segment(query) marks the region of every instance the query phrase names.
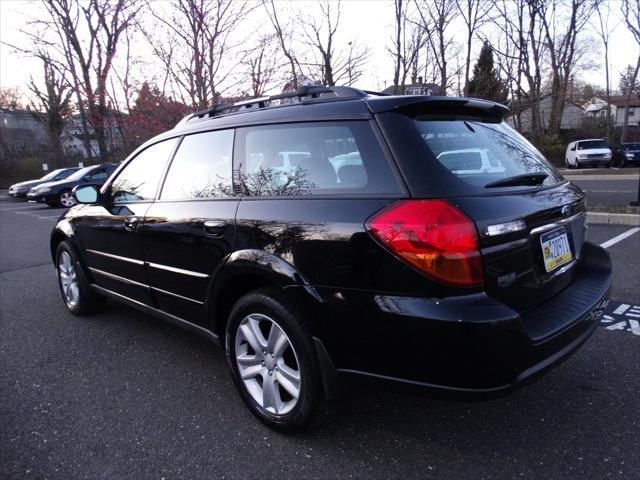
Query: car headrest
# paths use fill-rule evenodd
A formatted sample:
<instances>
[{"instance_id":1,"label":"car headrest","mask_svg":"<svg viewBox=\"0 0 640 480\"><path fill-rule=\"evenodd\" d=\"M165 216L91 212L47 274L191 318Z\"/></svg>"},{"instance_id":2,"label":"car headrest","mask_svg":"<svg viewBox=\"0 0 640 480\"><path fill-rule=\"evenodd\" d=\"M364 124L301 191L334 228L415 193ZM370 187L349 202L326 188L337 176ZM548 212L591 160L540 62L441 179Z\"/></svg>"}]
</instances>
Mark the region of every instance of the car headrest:
<instances>
[{"instance_id":1,"label":"car headrest","mask_svg":"<svg viewBox=\"0 0 640 480\"><path fill-rule=\"evenodd\" d=\"M340 167L338 171L338 177L341 184L346 186L353 187L361 187L365 185L367 181L367 175L363 165L345 165Z\"/></svg>"}]
</instances>

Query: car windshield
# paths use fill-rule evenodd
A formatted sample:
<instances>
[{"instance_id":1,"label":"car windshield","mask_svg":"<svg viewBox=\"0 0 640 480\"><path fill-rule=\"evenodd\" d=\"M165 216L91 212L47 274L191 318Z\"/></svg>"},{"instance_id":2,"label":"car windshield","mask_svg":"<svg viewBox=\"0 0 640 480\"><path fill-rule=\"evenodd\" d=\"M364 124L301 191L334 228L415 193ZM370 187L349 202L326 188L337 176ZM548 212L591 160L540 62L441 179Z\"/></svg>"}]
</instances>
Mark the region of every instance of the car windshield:
<instances>
[{"instance_id":1,"label":"car windshield","mask_svg":"<svg viewBox=\"0 0 640 480\"><path fill-rule=\"evenodd\" d=\"M625 144L621 145L622 149L627 150L640 150L640 143L631 143L629 144Z\"/></svg>"},{"instance_id":2,"label":"car windshield","mask_svg":"<svg viewBox=\"0 0 640 480\"><path fill-rule=\"evenodd\" d=\"M578 144L577 149L580 150L598 149L609 148L604 140L590 140L588 141L580 141Z\"/></svg>"},{"instance_id":3,"label":"car windshield","mask_svg":"<svg viewBox=\"0 0 640 480\"><path fill-rule=\"evenodd\" d=\"M58 169L50 172L41 178L41 180L51 180L55 178L58 174L64 170L65 169Z\"/></svg>"},{"instance_id":4,"label":"car windshield","mask_svg":"<svg viewBox=\"0 0 640 480\"><path fill-rule=\"evenodd\" d=\"M91 167L86 167L79 170L75 172L66 179L69 181L75 181L80 180L87 174L95 168L94 166L89 166Z\"/></svg>"},{"instance_id":5,"label":"car windshield","mask_svg":"<svg viewBox=\"0 0 640 480\"><path fill-rule=\"evenodd\" d=\"M545 186L558 183L562 178L537 149L518 133L505 123L491 123L473 120L429 120L418 117L415 121L423 139L439 163L459 179L472 186L484 188L486 185L519 176L527 176L531 174L547 174L541 184ZM508 187L524 188L528 185L513 184Z\"/></svg>"}]
</instances>

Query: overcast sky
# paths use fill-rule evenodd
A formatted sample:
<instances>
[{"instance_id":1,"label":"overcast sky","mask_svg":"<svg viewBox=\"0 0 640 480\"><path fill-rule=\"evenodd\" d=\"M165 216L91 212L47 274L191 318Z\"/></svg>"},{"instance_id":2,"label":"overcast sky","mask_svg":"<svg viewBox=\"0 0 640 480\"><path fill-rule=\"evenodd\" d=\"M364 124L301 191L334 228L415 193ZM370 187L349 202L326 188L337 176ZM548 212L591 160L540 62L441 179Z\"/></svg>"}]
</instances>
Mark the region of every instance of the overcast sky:
<instances>
[{"instance_id":1,"label":"overcast sky","mask_svg":"<svg viewBox=\"0 0 640 480\"><path fill-rule=\"evenodd\" d=\"M393 32L393 2L386 0L343 0L342 5L341 31L344 39L356 38L370 47L372 54L365 73L356 86L369 89L381 89L390 83L393 73L393 63L386 50ZM17 0L0 0L0 41L20 45L25 41L20 29L25 29L27 20L37 14L38 6L31 1ZM4 87L19 86L24 91L31 75L37 78L41 75L41 63L14 53L3 42L0 46L0 85ZM611 38L610 49L610 60L612 89L616 89L620 73L628 64L632 64L640 53L631 35L623 24L619 24ZM579 78L586 82L604 86L604 61L597 54L593 61L600 67L584 73ZM303 9L308 2L297 2L298 6ZM463 42L463 36L457 40ZM611 0L614 4L619 0Z\"/></svg>"}]
</instances>

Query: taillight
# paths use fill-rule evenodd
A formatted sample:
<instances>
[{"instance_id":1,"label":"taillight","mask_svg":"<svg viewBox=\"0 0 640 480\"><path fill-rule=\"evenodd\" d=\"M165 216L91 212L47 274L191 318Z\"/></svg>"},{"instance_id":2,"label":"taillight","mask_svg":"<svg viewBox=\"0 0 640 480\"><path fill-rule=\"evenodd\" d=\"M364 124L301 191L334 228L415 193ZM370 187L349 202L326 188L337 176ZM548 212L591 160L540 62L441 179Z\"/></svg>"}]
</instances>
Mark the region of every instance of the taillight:
<instances>
[{"instance_id":1,"label":"taillight","mask_svg":"<svg viewBox=\"0 0 640 480\"><path fill-rule=\"evenodd\" d=\"M475 226L471 220L453 205L444 200L407 200L395 203L372 216L366 223L367 229L390 250L421 271L434 278L443 282L459 286L477 286L483 284L483 271L476 230Z\"/></svg>"}]
</instances>

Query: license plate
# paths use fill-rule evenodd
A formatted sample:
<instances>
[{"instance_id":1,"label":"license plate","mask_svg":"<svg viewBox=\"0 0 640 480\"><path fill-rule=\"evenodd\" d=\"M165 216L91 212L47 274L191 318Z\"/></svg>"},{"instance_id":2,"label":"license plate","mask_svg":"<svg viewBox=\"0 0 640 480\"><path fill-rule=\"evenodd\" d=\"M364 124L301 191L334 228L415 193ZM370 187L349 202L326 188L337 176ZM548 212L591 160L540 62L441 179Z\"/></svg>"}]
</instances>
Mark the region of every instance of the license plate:
<instances>
[{"instance_id":1,"label":"license plate","mask_svg":"<svg viewBox=\"0 0 640 480\"><path fill-rule=\"evenodd\" d=\"M545 233L540 236L540 240L543 256L545 268L547 272L549 272L558 267L572 260L572 253L570 248L567 234L565 228L563 227Z\"/></svg>"}]
</instances>

